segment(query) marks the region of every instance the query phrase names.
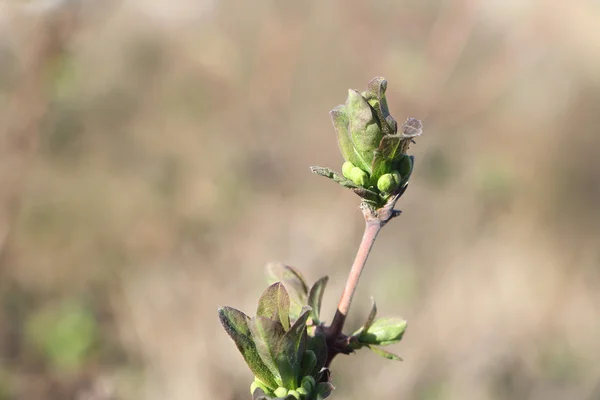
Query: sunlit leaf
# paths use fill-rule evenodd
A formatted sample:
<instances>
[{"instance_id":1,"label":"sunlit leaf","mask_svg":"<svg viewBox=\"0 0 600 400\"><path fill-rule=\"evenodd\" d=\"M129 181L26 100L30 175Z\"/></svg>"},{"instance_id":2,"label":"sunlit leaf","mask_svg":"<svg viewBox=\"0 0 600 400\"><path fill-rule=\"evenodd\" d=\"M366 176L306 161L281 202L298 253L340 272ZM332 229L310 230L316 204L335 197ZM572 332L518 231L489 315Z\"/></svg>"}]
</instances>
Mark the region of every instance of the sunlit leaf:
<instances>
[{"instance_id":1,"label":"sunlit leaf","mask_svg":"<svg viewBox=\"0 0 600 400\"><path fill-rule=\"evenodd\" d=\"M218 311L220 320L225 330L235 343L238 349L242 354L248 366L255 376L270 387L277 387L274 375L261 359L251 334L249 326L250 318L242 312L230 307L221 307Z\"/></svg>"},{"instance_id":2,"label":"sunlit leaf","mask_svg":"<svg viewBox=\"0 0 600 400\"><path fill-rule=\"evenodd\" d=\"M259 300L256 316L261 316L280 322L286 332L290 327L289 313L290 305L290 298L283 284L277 282L268 287L264 292Z\"/></svg>"}]
</instances>

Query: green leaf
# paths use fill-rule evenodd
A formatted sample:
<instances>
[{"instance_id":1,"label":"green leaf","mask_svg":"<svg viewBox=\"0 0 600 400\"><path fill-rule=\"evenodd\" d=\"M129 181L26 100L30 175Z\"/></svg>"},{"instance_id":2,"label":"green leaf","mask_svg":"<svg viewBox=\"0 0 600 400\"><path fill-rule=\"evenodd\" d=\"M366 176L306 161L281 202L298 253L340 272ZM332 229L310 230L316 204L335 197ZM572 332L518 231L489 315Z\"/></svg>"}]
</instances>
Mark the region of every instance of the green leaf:
<instances>
[{"instance_id":1,"label":"green leaf","mask_svg":"<svg viewBox=\"0 0 600 400\"><path fill-rule=\"evenodd\" d=\"M253 374L264 383L271 388L276 388L278 385L273 374L261 359L251 334L249 326L250 318L242 312L230 307L222 307L218 309L219 318L225 330L235 343Z\"/></svg>"},{"instance_id":2,"label":"green leaf","mask_svg":"<svg viewBox=\"0 0 600 400\"><path fill-rule=\"evenodd\" d=\"M301 363L301 371L299 375L302 377L308 376L312 376L316 374L316 369L318 365L318 360L316 354L312 350L306 349L303 355Z\"/></svg>"},{"instance_id":3,"label":"green leaf","mask_svg":"<svg viewBox=\"0 0 600 400\"><path fill-rule=\"evenodd\" d=\"M368 348L376 354L387 359L398 361L403 361L403 359L399 356L390 352L384 350L380 348L373 346L367 345Z\"/></svg>"},{"instance_id":4,"label":"green leaf","mask_svg":"<svg viewBox=\"0 0 600 400\"><path fill-rule=\"evenodd\" d=\"M279 369L277 360L279 349L278 345L285 334L283 327L280 323L263 316L257 316L250 319L248 325L259 356L262 361L270 371L278 385L282 386L282 375Z\"/></svg>"},{"instance_id":5,"label":"green leaf","mask_svg":"<svg viewBox=\"0 0 600 400\"><path fill-rule=\"evenodd\" d=\"M317 166L312 166L311 169L312 172L318 175L331 179L342 186L352 189L358 196L366 200L374 203L380 205L383 200L377 192L371 190L357 185L351 180L346 178L332 170L331 169Z\"/></svg>"},{"instance_id":6,"label":"green leaf","mask_svg":"<svg viewBox=\"0 0 600 400\"><path fill-rule=\"evenodd\" d=\"M353 162L353 164L369 174L373 173L372 172L373 151L377 149L382 138L383 134L373 114L373 110L369 104L358 91L349 89L346 104L346 110L349 120L348 131L353 144L354 152L356 155L356 160L347 160Z\"/></svg>"},{"instance_id":7,"label":"green leaf","mask_svg":"<svg viewBox=\"0 0 600 400\"><path fill-rule=\"evenodd\" d=\"M307 348L313 351L317 358L317 363L316 372L318 372L324 367L327 360L328 354L328 350L325 337L321 334L317 334L314 336L309 338L307 345Z\"/></svg>"},{"instance_id":8,"label":"green leaf","mask_svg":"<svg viewBox=\"0 0 600 400\"><path fill-rule=\"evenodd\" d=\"M258 316L262 316L281 323L283 329L287 331L290 327L289 311L290 309L290 298L283 284L279 282L277 282L268 287L263 293L259 301L256 314Z\"/></svg>"},{"instance_id":9,"label":"green leaf","mask_svg":"<svg viewBox=\"0 0 600 400\"><path fill-rule=\"evenodd\" d=\"M311 171L316 174L333 180L342 186L349 188L359 188L352 180L348 179L332 170L331 169L317 166L311 167Z\"/></svg>"},{"instance_id":10,"label":"green leaf","mask_svg":"<svg viewBox=\"0 0 600 400\"><path fill-rule=\"evenodd\" d=\"M312 319L314 324L320 324L320 315L321 305L325 288L327 284L328 280L328 276L324 276L315 283L310 290L308 300L308 305L312 308L311 315L310 315Z\"/></svg>"},{"instance_id":11,"label":"green leaf","mask_svg":"<svg viewBox=\"0 0 600 400\"><path fill-rule=\"evenodd\" d=\"M402 140L402 136L398 134L399 135L388 135L383 137L378 147L374 153L372 168L371 182L376 183L381 176L387 173L392 172L394 164L394 160L398 157L399 153L398 151Z\"/></svg>"},{"instance_id":12,"label":"green leaf","mask_svg":"<svg viewBox=\"0 0 600 400\"><path fill-rule=\"evenodd\" d=\"M307 337L306 326L306 322L310 314L311 307L304 307L299 317L292 326L281 339L278 349L277 356L277 364L282 377L283 386L289 389L295 389L299 384L302 358L306 348Z\"/></svg>"},{"instance_id":13,"label":"green leaf","mask_svg":"<svg viewBox=\"0 0 600 400\"><path fill-rule=\"evenodd\" d=\"M348 115L344 105L339 105L329 112L336 132L339 149L345 161L349 161L356 165L356 161L359 160L354 151L354 147L348 131L349 123Z\"/></svg>"},{"instance_id":14,"label":"green leaf","mask_svg":"<svg viewBox=\"0 0 600 400\"><path fill-rule=\"evenodd\" d=\"M315 392L315 399L318 400L322 400L328 397L335 388L331 383L327 382L322 382L317 385Z\"/></svg>"},{"instance_id":15,"label":"green leaf","mask_svg":"<svg viewBox=\"0 0 600 400\"><path fill-rule=\"evenodd\" d=\"M402 338L407 326L406 320L399 318L382 318L374 321L368 329L360 331L356 336L359 342L359 343L367 345L381 345L383 346L399 342Z\"/></svg>"}]
</instances>

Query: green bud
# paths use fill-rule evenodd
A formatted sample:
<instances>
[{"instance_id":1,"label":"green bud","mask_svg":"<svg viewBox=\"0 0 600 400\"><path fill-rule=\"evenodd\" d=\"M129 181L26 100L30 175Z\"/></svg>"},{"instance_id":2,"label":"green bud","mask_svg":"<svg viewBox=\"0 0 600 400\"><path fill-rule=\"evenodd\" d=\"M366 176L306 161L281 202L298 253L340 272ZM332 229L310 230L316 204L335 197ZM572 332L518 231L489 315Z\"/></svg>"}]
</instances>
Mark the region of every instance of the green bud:
<instances>
[{"instance_id":1,"label":"green bud","mask_svg":"<svg viewBox=\"0 0 600 400\"><path fill-rule=\"evenodd\" d=\"M269 388L262 382L256 378L255 379L252 384L251 383L250 390L251 394L253 394L256 389L259 388L263 390L264 393L268 395L272 393L270 388Z\"/></svg>"},{"instance_id":2,"label":"green bud","mask_svg":"<svg viewBox=\"0 0 600 400\"><path fill-rule=\"evenodd\" d=\"M295 399L300 400L300 393L296 390L291 390L286 394L289 396L293 396Z\"/></svg>"},{"instance_id":3,"label":"green bud","mask_svg":"<svg viewBox=\"0 0 600 400\"><path fill-rule=\"evenodd\" d=\"M309 392L304 387L300 387L295 390L300 394L301 398L306 398L309 394Z\"/></svg>"},{"instance_id":4,"label":"green bud","mask_svg":"<svg viewBox=\"0 0 600 400\"><path fill-rule=\"evenodd\" d=\"M357 335L360 343L372 345L387 345L399 342L402 338L407 326L407 321L399 318L381 318L374 321L367 331L361 332Z\"/></svg>"},{"instance_id":5,"label":"green bud","mask_svg":"<svg viewBox=\"0 0 600 400\"><path fill-rule=\"evenodd\" d=\"M358 167L355 167L351 169L350 174L350 179L357 185L365 187L368 183L368 177L367 173Z\"/></svg>"},{"instance_id":6,"label":"green bud","mask_svg":"<svg viewBox=\"0 0 600 400\"><path fill-rule=\"evenodd\" d=\"M302 361L302 371L304 375L308 375L311 374L317 365L317 358L314 352L310 350L306 350L303 356Z\"/></svg>"},{"instance_id":7,"label":"green bud","mask_svg":"<svg viewBox=\"0 0 600 400\"><path fill-rule=\"evenodd\" d=\"M287 389L283 387L279 387L274 391L274 395L277 397L282 398L288 395L288 389Z\"/></svg>"},{"instance_id":8,"label":"green bud","mask_svg":"<svg viewBox=\"0 0 600 400\"><path fill-rule=\"evenodd\" d=\"M411 174L413 166L413 156L404 155L403 156L398 163L398 169L400 173L403 178L408 178Z\"/></svg>"},{"instance_id":9,"label":"green bud","mask_svg":"<svg viewBox=\"0 0 600 400\"><path fill-rule=\"evenodd\" d=\"M383 175L379 178L377 182L377 186L380 191L384 193L390 193L395 190L399 186L401 179L400 173L395 171L392 173L388 173Z\"/></svg>"},{"instance_id":10,"label":"green bud","mask_svg":"<svg viewBox=\"0 0 600 400\"><path fill-rule=\"evenodd\" d=\"M304 376L301 382L301 386L307 390L307 392L311 393L314 389L316 386L316 381L314 377L312 376Z\"/></svg>"},{"instance_id":11,"label":"green bud","mask_svg":"<svg viewBox=\"0 0 600 400\"><path fill-rule=\"evenodd\" d=\"M351 179L351 170L355 167L353 163L349 161L347 161L343 164L342 168L342 172L343 176L347 178L347 179Z\"/></svg>"}]
</instances>

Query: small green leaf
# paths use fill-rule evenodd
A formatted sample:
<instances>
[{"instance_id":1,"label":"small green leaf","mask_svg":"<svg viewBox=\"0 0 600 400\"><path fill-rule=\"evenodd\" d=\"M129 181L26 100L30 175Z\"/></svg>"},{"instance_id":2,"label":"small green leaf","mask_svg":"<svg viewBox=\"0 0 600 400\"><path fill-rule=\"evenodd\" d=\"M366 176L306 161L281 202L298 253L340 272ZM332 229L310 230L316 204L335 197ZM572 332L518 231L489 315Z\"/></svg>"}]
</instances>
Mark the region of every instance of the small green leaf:
<instances>
[{"instance_id":1,"label":"small green leaf","mask_svg":"<svg viewBox=\"0 0 600 400\"><path fill-rule=\"evenodd\" d=\"M359 331L356 336L360 344L371 345L383 345L383 346L399 342L402 338L407 326L406 320L399 318L381 318L374 321L368 329Z\"/></svg>"},{"instance_id":2,"label":"small green leaf","mask_svg":"<svg viewBox=\"0 0 600 400\"><path fill-rule=\"evenodd\" d=\"M398 361L403 361L403 359L397 355L374 346L368 345L367 346L368 348L376 354L387 359Z\"/></svg>"},{"instance_id":3,"label":"small green leaf","mask_svg":"<svg viewBox=\"0 0 600 400\"><path fill-rule=\"evenodd\" d=\"M314 336L309 338L307 345L307 348L313 351L317 358L317 365L315 369L317 373L324 367L327 360L328 354L328 350L325 337L321 334L317 334Z\"/></svg>"},{"instance_id":4,"label":"small green leaf","mask_svg":"<svg viewBox=\"0 0 600 400\"><path fill-rule=\"evenodd\" d=\"M273 374L261 359L251 334L249 326L250 318L242 312L230 307L221 307L218 311L219 317L222 324L228 334L234 341L238 349L242 354L247 364L254 375L269 387L274 388L278 386Z\"/></svg>"},{"instance_id":5,"label":"small green leaf","mask_svg":"<svg viewBox=\"0 0 600 400\"><path fill-rule=\"evenodd\" d=\"M301 367L301 371L300 376L304 377L309 376L316 374L316 370L318 361L315 353L311 350L306 349L304 353L302 358Z\"/></svg>"},{"instance_id":6,"label":"small green leaf","mask_svg":"<svg viewBox=\"0 0 600 400\"><path fill-rule=\"evenodd\" d=\"M360 197L370 202L380 205L383 200L378 193L367 188L361 187L356 184L351 180L346 178L332 170L331 169L317 166L312 166L311 171L317 175L325 177L334 181L344 187L348 188L352 190Z\"/></svg>"},{"instance_id":7,"label":"small green leaf","mask_svg":"<svg viewBox=\"0 0 600 400\"><path fill-rule=\"evenodd\" d=\"M354 164L357 159L357 157L354 151L354 147L349 135L348 130L349 121L345 106L343 105L339 105L329 112L336 132L339 149L344 159L344 160L352 162Z\"/></svg>"},{"instance_id":8,"label":"small green leaf","mask_svg":"<svg viewBox=\"0 0 600 400\"><path fill-rule=\"evenodd\" d=\"M317 385L315 392L315 399L318 400L322 400L328 397L335 388L331 383L327 382L322 382Z\"/></svg>"},{"instance_id":9,"label":"small green leaf","mask_svg":"<svg viewBox=\"0 0 600 400\"><path fill-rule=\"evenodd\" d=\"M312 309L310 317L312 318L314 324L320 324L320 313L323 296L328 280L328 276L324 276L315 283L310 290L308 298L308 304Z\"/></svg>"},{"instance_id":10,"label":"small green leaf","mask_svg":"<svg viewBox=\"0 0 600 400\"><path fill-rule=\"evenodd\" d=\"M306 322L310 314L311 307L304 307L299 317L292 326L281 339L278 347L277 358L277 362L283 383L283 386L293 389L297 387L300 379L301 365L303 355L306 349L307 337L306 326Z\"/></svg>"},{"instance_id":11,"label":"small green leaf","mask_svg":"<svg viewBox=\"0 0 600 400\"><path fill-rule=\"evenodd\" d=\"M283 327L280 323L263 316L257 316L250 319L248 325L258 353L262 361L267 367L274 377L275 381L281 386L282 376L277 364L278 352L278 345L285 334Z\"/></svg>"},{"instance_id":12,"label":"small green leaf","mask_svg":"<svg viewBox=\"0 0 600 400\"><path fill-rule=\"evenodd\" d=\"M289 313L290 305L290 298L283 284L279 282L277 282L268 287L263 293L259 301L256 316L262 316L281 323L281 324L286 332L290 327Z\"/></svg>"}]
</instances>

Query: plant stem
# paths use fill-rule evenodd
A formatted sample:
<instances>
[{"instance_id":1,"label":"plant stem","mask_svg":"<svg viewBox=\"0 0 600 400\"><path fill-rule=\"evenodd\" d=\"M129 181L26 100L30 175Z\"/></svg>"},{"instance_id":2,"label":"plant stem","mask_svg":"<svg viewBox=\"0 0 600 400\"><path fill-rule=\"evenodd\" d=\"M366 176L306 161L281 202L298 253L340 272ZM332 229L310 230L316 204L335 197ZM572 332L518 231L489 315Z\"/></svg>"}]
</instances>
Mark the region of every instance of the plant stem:
<instances>
[{"instance_id":1,"label":"plant stem","mask_svg":"<svg viewBox=\"0 0 600 400\"><path fill-rule=\"evenodd\" d=\"M339 302L337 310L330 328L330 335L335 338L341 333L348 313L351 302L367 259L377 236L382 226L381 222L376 220L366 221L364 233L354 261L352 266L343 292Z\"/></svg>"},{"instance_id":2,"label":"plant stem","mask_svg":"<svg viewBox=\"0 0 600 400\"><path fill-rule=\"evenodd\" d=\"M342 353L348 354L353 351L348 348L347 338L342 332L349 309L361 275L371 250L381 228L390 220L400 214L400 211L394 210L395 204L406 188L406 185L382 207L378 209L374 209L364 202L361 205L361 210L365 219L365 230L354 261L351 268L346 284L338 305L332 324L326 330L326 338L328 346L328 359L326 365L328 368L335 355Z\"/></svg>"}]
</instances>

